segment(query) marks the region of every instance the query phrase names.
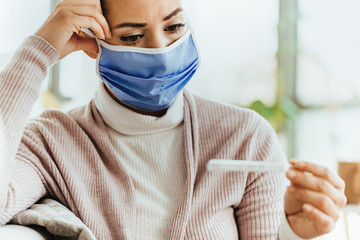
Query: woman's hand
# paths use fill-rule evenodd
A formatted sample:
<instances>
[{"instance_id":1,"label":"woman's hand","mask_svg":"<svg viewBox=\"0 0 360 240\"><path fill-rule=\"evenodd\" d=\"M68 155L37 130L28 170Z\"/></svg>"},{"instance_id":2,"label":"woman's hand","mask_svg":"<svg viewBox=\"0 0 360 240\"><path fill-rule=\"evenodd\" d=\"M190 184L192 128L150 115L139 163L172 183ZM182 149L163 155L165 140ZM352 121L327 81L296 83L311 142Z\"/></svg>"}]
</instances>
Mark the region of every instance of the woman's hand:
<instances>
[{"instance_id":1,"label":"woman's hand","mask_svg":"<svg viewBox=\"0 0 360 240\"><path fill-rule=\"evenodd\" d=\"M287 178L291 181L291 185L288 188L285 197L285 211L289 223L294 232L299 236L303 238L313 238L328 233L333 230L340 215L340 209L345 206L347 200L344 194L345 185L343 180L336 174L324 167L308 162L292 162L293 167L286 173Z\"/></svg>"},{"instance_id":2,"label":"woman's hand","mask_svg":"<svg viewBox=\"0 0 360 240\"><path fill-rule=\"evenodd\" d=\"M102 13L100 0L64 0L59 3L51 14L35 35L42 37L58 50L60 54L60 59L75 51L82 50L93 57L98 53L98 47L95 40L88 37L79 30L82 28L87 28L92 30L99 39L111 38L111 32L108 24Z\"/></svg>"}]
</instances>

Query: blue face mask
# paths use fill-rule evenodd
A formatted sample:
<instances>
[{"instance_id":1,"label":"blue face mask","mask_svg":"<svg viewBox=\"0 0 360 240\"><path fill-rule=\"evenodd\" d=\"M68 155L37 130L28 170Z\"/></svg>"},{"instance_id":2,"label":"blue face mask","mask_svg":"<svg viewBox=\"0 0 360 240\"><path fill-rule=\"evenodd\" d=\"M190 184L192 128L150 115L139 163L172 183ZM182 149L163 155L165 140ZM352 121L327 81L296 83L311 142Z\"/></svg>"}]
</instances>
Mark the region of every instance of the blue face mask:
<instances>
[{"instance_id":1,"label":"blue face mask","mask_svg":"<svg viewBox=\"0 0 360 240\"><path fill-rule=\"evenodd\" d=\"M193 76L198 68L199 64L199 55L192 35L189 29L186 34L168 47L162 48L142 48L112 45L98 39L99 51L97 62L97 71L99 76L119 99L126 104L141 110L152 111L158 111L166 109L174 102L175 98Z\"/></svg>"}]
</instances>

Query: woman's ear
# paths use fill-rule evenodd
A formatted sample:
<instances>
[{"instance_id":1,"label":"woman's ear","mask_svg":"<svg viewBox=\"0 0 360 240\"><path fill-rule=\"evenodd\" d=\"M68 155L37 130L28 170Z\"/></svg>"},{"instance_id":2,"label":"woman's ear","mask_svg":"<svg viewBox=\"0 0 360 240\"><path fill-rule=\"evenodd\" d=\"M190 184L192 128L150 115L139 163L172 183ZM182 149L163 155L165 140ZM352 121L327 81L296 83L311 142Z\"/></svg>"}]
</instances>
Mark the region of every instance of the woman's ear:
<instances>
[{"instance_id":1,"label":"woman's ear","mask_svg":"<svg viewBox=\"0 0 360 240\"><path fill-rule=\"evenodd\" d=\"M97 58L97 54L95 53L83 50L83 52L89 56L91 58L96 59Z\"/></svg>"}]
</instances>

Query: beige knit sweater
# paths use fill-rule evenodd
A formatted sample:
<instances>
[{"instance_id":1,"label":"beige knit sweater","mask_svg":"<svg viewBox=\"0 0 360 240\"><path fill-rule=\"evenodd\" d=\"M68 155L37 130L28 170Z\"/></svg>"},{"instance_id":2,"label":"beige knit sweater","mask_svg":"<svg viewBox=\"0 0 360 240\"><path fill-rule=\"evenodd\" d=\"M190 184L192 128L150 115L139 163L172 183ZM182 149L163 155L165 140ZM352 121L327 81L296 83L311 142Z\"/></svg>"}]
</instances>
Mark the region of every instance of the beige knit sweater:
<instances>
[{"instance_id":1,"label":"beige knit sweater","mask_svg":"<svg viewBox=\"0 0 360 240\"><path fill-rule=\"evenodd\" d=\"M7 154L0 157L0 167L8 169L7 174L0 176L0 224L5 224L17 213L29 207L46 194L61 202L77 215L93 232L98 239L131 239L134 234L135 199L132 181L122 164L122 160L115 152L106 131L106 126L93 101L86 106L66 113L54 110L45 111L40 117L28 121L29 112L39 94L40 84L45 77L49 66L59 59L59 53L44 40L38 37L32 36L25 41L5 68L0 71L0 113L4 121L7 143ZM292 239L296 238L287 225L279 230L280 218L283 214L283 199L286 181L283 174L227 173L211 173L206 171L206 162L211 159L250 159L256 161L285 161L285 157L270 125L253 111L222 104L195 96L185 90L184 95L184 138L185 186L169 228L168 239L270 239L284 238Z\"/></svg>"}]
</instances>

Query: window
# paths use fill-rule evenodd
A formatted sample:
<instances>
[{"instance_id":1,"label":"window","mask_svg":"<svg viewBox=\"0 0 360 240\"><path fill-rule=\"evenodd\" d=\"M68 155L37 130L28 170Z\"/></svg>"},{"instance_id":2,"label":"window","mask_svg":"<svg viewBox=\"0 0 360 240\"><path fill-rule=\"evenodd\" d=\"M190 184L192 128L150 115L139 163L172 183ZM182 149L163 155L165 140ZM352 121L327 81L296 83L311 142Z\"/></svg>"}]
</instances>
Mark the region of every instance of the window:
<instances>
[{"instance_id":1,"label":"window","mask_svg":"<svg viewBox=\"0 0 360 240\"><path fill-rule=\"evenodd\" d=\"M360 161L360 149L358 145L360 141L360 86L359 75L360 51L360 30L357 25L360 21L360 2L356 0L348 0L342 1L334 0L328 1L322 0L318 1L302 0L299 3L299 29L298 36L299 42L297 86L296 93L298 102L303 108L298 120L297 139L297 153L300 158L312 160L335 168L337 160L351 160Z\"/></svg>"},{"instance_id":2,"label":"window","mask_svg":"<svg viewBox=\"0 0 360 240\"><path fill-rule=\"evenodd\" d=\"M279 16L279 0L254 0L250 1L228 0L222 3L216 0L188 0L188 11L201 54L201 66L195 78L189 84L190 89L199 94L226 102L241 105L247 105L258 98L269 104L274 101L276 89L276 81L275 83L277 64L276 55L278 47L278 39L277 28Z\"/></svg>"},{"instance_id":3,"label":"window","mask_svg":"<svg viewBox=\"0 0 360 240\"><path fill-rule=\"evenodd\" d=\"M47 18L50 12L50 0L34 0L30 1L26 0L6 1L2 0L0 3L0 53L0 68L9 61L11 55L15 52L19 45L23 42L25 38L33 34ZM30 116L35 116L40 114L43 107L42 101L40 98L36 103ZM46 89L48 80L46 79L41 89Z\"/></svg>"}]
</instances>

